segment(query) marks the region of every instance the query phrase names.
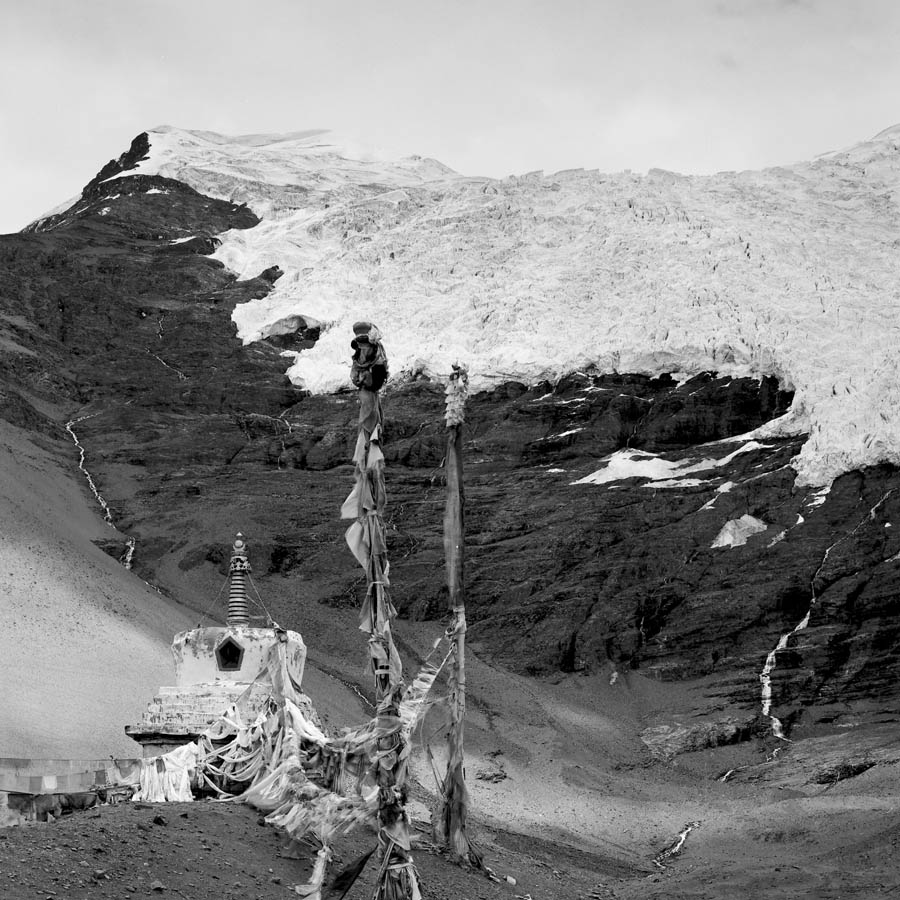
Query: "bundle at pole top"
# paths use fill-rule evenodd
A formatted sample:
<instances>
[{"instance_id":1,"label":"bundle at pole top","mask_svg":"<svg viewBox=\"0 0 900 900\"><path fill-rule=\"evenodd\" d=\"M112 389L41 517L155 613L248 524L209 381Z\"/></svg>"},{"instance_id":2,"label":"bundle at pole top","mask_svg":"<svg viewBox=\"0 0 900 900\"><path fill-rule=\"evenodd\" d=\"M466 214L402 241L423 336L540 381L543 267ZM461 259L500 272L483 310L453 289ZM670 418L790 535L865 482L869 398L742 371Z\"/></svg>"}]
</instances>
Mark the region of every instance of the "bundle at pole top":
<instances>
[{"instance_id":1,"label":"bundle at pole top","mask_svg":"<svg viewBox=\"0 0 900 900\"><path fill-rule=\"evenodd\" d=\"M377 392L384 384L388 377L388 363L382 343L382 336L378 328L371 322L360 321L353 324L354 337L351 342L353 353L353 361L351 371L351 380L355 387Z\"/></svg>"},{"instance_id":2,"label":"bundle at pole top","mask_svg":"<svg viewBox=\"0 0 900 900\"><path fill-rule=\"evenodd\" d=\"M465 417L465 405L468 395L468 369L465 365L455 363L445 391L446 403L445 421L448 428L463 424Z\"/></svg>"}]
</instances>

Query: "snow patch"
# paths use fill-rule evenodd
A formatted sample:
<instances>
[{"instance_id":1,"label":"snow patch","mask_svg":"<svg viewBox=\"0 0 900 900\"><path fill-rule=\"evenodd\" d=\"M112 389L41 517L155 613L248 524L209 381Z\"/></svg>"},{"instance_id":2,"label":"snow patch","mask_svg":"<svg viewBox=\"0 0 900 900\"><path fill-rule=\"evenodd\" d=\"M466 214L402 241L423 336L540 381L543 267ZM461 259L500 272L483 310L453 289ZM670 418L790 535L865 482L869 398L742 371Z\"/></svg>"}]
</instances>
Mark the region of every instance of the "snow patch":
<instances>
[{"instance_id":1,"label":"snow patch","mask_svg":"<svg viewBox=\"0 0 900 900\"><path fill-rule=\"evenodd\" d=\"M592 484L599 485L631 478L646 478L656 481L671 478L678 470L686 465L685 461L675 462L663 459L654 454L633 450L621 450L609 457L606 467L571 483L575 485L582 484Z\"/></svg>"},{"instance_id":2,"label":"snow patch","mask_svg":"<svg viewBox=\"0 0 900 900\"><path fill-rule=\"evenodd\" d=\"M756 517L746 514L739 518L730 520L725 524L711 544L711 549L727 547L731 548L741 546L746 544L750 536L767 530L768 525Z\"/></svg>"},{"instance_id":3,"label":"snow patch","mask_svg":"<svg viewBox=\"0 0 900 900\"><path fill-rule=\"evenodd\" d=\"M701 506L699 511L707 510L712 508L718 498L718 495L730 492L734 488L735 483L731 481L725 481L716 488L716 496L711 499Z\"/></svg>"},{"instance_id":4,"label":"snow patch","mask_svg":"<svg viewBox=\"0 0 900 900\"><path fill-rule=\"evenodd\" d=\"M51 217L59 215L72 209L82 198L81 193L75 196L54 207L29 224L26 228L35 228L39 227Z\"/></svg>"},{"instance_id":5,"label":"snow patch","mask_svg":"<svg viewBox=\"0 0 900 900\"><path fill-rule=\"evenodd\" d=\"M680 488L704 485L710 483L706 480L687 478L682 479L676 479L657 481L653 481L642 486L647 488L658 489Z\"/></svg>"},{"instance_id":6,"label":"snow patch","mask_svg":"<svg viewBox=\"0 0 900 900\"><path fill-rule=\"evenodd\" d=\"M665 460L655 454L636 450L620 450L608 457L607 466L571 484L603 484L629 478L646 478L658 483L655 486L672 487L703 484L707 482L694 479L669 483L672 478L682 478L687 475L710 470L726 465L740 454L767 448L771 445L761 444L755 441L748 442L720 459L707 458L697 461L686 460L676 461ZM733 482L727 482L721 486L720 490L729 490L733 486Z\"/></svg>"}]
</instances>

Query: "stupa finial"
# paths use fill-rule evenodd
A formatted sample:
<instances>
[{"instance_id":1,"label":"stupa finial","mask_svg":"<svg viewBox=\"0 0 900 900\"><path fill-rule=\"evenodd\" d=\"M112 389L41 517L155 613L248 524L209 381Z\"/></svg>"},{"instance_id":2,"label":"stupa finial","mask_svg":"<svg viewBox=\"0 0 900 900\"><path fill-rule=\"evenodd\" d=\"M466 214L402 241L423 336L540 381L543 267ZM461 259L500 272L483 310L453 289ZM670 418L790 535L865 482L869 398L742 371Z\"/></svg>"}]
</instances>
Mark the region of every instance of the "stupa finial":
<instances>
[{"instance_id":1,"label":"stupa finial","mask_svg":"<svg viewBox=\"0 0 900 900\"><path fill-rule=\"evenodd\" d=\"M229 569L230 583L228 604L227 625L234 625L249 624L249 618L248 601L245 580L251 569L247 553L247 547L242 535L239 531L233 543L233 551Z\"/></svg>"}]
</instances>

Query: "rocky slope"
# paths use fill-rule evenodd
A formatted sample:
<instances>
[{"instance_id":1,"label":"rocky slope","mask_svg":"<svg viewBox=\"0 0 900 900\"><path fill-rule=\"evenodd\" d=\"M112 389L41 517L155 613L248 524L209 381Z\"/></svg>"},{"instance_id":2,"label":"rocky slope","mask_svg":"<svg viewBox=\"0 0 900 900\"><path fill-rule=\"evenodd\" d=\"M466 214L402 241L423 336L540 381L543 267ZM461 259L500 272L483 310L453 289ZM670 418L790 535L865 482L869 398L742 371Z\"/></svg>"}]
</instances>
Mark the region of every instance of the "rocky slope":
<instances>
[{"instance_id":1,"label":"rocky slope","mask_svg":"<svg viewBox=\"0 0 900 900\"><path fill-rule=\"evenodd\" d=\"M173 628L190 627L187 612L140 581L117 560L102 552L96 544L115 541L121 549L124 538L86 503L82 483L73 479L71 447L6 423L0 429L0 568L3 580L0 604L3 627L0 693L3 697L0 757L102 758L109 754L132 755L134 745L124 736L121 725L142 713L146 696L172 672L167 652Z\"/></svg>"},{"instance_id":2,"label":"rocky slope","mask_svg":"<svg viewBox=\"0 0 900 900\"><path fill-rule=\"evenodd\" d=\"M344 544L338 509L351 484L357 400L350 390L311 394L310 365L332 379L334 348L350 341L339 325L365 312L383 312L387 347L404 372L385 391L393 598L405 623L399 632L411 666L444 616L441 532L442 388L432 377L451 353L510 335L530 364L510 372L501 342L471 402L466 448L469 645L485 661L531 677L598 682L631 698L635 678L680 685L671 706L643 706L633 725L662 758L689 747L770 736L777 720L787 732L889 721L896 717L900 477L895 466L894 390L884 351L896 328L886 230L896 218L895 202L876 193L897 170L892 156L880 167L838 157L797 170L720 178L698 204L721 203L743 239L680 213L699 187L674 176L613 177L608 187L583 173L489 184L462 179L426 159L395 165L372 160L349 168L330 148L259 196L231 171L247 169L266 141L242 139L247 158L235 160L230 144L217 143L216 176L182 154L181 133L170 132L164 164L157 167L146 135L98 175L75 205L0 241L1 417L68 457L72 478L82 478L66 422L86 452L85 465L123 538L95 539L117 558L134 538L134 573L200 614L208 608L223 577L224 549L238 529L250 540L255 581L275 618L304 633L321 668L359 681L360 647L352 623L362 584ZM574 237L591 213L585 196L602 205L595 217L622 258L614 272L606 255L572 272L582 291L594 277L619 278L617 325L631 337L613 340L582 307L571 307L565 272L541 253L571 238L571 261L584 250ZM824 298L808 265L792 266L784 222L770 232L754 191L778 187L780 210L799 178L815 216L816 261L839 237L859 250L860 268L827 273L834 289ZM267 228L314 213L326 236L306 272L277 240L261 257ZM634 260L655 260L661 243L674 248L668 263L693 317L678 319L679 339L657 331L667 301L659 263L634 269ZM450 281L436 313L427 285L454 276L484 305L481 325L456 318ZM460 343L417 347L433 353L433 363L415 364L408 338L444 313ZM318 299L352 299L332 322L320 307L284 306L304 277L318 283ZM505 305L502 273L551 272L532 294ZM847 314L871 348L842 373L848 341L833 329ZM516 251L478 271L496 220ZM691 274L702 257L724 282L718 298L707 297ZM286 377L282 347L314 349L296 385ZM441 270L421 262L443 245L449 228L460 235ZM812 354L797 349L828 320L831 337ZM398 258L417 261L417 277L406 283ZM766 306L778 278L788 304ZM735 290L749 283L759 290L735 307ZM516 194L517 214L490 211ZM582 196L575 219L558 204ZM559 355L551 372L534 349ZM307 220L301 252L318 233ZM489 723L491 699L474 692ZM764 320L767 345L748 327ZM470 224L473 191L484 206ZM385 197L402 186L414 199ZM239 264L241 240L254 254ZM688 337L706 349L687 355ZM747 251L742 213L753 233ZM419 291L419 314L406 302ZM684 204L668 202L675 185ZM886 220L873 232L877 207Z\"/></svg>"}]
</instances>

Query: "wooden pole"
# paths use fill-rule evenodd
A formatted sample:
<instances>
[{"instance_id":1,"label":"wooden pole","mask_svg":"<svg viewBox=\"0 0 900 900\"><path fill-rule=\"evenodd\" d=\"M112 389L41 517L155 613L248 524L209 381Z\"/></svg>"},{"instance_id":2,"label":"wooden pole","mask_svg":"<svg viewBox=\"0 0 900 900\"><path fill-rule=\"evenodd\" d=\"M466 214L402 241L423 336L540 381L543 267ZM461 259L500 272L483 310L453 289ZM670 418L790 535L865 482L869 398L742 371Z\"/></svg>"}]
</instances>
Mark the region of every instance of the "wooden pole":
<instances>
[{"instance_id":1,"label":"wooden pole","mask_svg":"<svg viewBox=\"0 0 900 900\"><path fill-rule=\"evenodd\" d=\"M387 591L389 585L387 551L383 513L386 502L383 453L381 449L382 413L378 392L388 376L387 360L378 330L369 322L354 323L352 380L358 391L360 406L358 438L354 456L356 475L354 488L342 507L342 517L355 519L345 535L351 550L366 572L367 590L359 627L369 635L368 643L376 697L376 745L375 774L378 787L378 841L382 864L373 900L421 900L418 879L410 851L409 821L405 808L409 746L400 724L399 707L403 694L402 666L391 632L391 621L397 615Z\"/></svg>"},{"instance_id":2,"label":"wooden pole","mask_svg":"<svg viewBox=\"0 0 900 900\"><path fill-rule=\"evenodd\" d=\"M464 578L465 561L464 544L464 499L462 449L462 427L464 420L468 382L467 369L455 365L446 390L446 424L448 429L447 450L445 465L447 493L444 520L444 543L449 604L454 618L448 632L453 652L450 680L450 727L448 733L448 759L446 776L443 785L440 813L435 829L436 835L457 860L478 860L466 832L468 801L464 770L464 723L466 702L465 651L466 628Z\"/></svg>"}]
</instances>

